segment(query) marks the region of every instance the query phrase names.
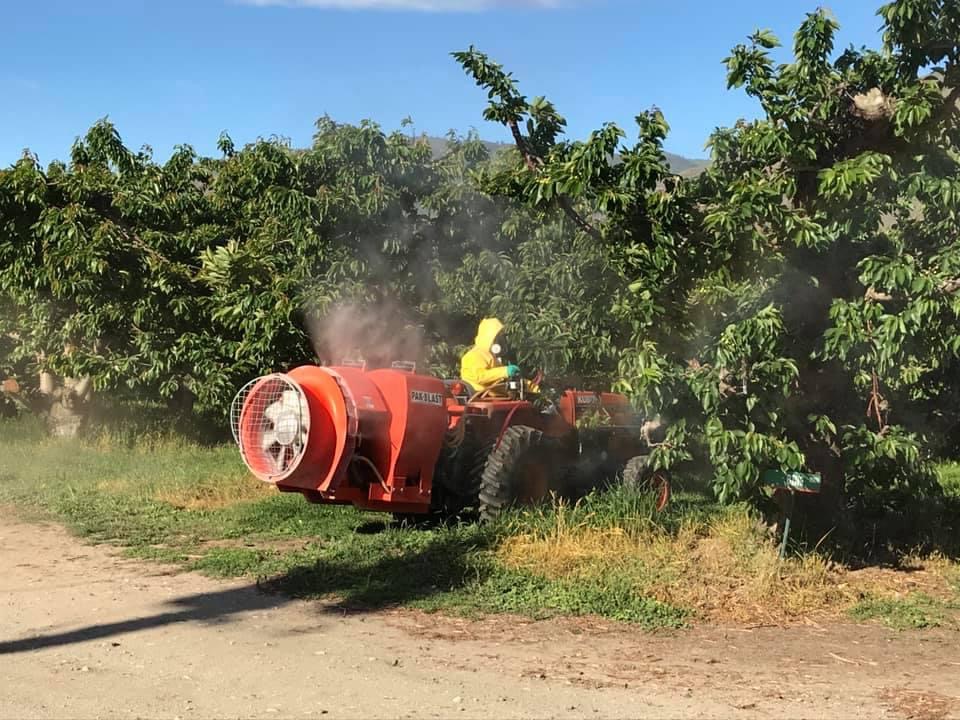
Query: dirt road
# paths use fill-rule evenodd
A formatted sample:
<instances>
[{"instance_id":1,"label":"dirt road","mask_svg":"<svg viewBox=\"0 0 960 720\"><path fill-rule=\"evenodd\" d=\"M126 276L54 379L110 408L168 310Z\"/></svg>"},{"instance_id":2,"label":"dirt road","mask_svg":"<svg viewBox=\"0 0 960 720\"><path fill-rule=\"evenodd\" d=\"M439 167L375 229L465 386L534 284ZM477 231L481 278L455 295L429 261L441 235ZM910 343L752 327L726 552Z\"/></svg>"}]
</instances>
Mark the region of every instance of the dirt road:
<instances>
[{"instance_id":1,"label":"dirt road","mask_svg":"<svg viewBox=\"0 0 960 720\"><path fill-rule=\"evenodd\" d=\"M825 717L960 718L960 641L948 632L895 633L878 627L708 628L654 635L591 620L533 623L505 618L474 622L403 612L345 616L332 607L263 593L246 582L225 582L123 559L112 549L84 545L56 526L24 524L5 516L0 521L0 718L180 717L416 717L465 718L621 717L768 718Z\"/></svg>"}]
</instances>

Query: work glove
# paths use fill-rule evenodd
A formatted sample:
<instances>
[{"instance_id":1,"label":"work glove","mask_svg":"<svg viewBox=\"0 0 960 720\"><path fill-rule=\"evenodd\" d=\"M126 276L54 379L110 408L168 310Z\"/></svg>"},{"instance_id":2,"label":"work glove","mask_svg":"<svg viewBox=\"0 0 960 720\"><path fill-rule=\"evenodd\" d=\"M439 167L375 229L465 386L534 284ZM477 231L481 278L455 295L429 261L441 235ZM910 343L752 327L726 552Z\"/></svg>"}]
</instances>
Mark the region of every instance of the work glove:
<instances>
[{"instance_id":1,"label":"work glove","mask_svg":"<svg viewBox=\"0 0 960 720\"><path fill-rule=\"evenodd\" d=\"M507 367L507 375L508 379L512 379L518 377L520 374L520 369L517 365L509 364Z\"/></svg>"}]
</instances>

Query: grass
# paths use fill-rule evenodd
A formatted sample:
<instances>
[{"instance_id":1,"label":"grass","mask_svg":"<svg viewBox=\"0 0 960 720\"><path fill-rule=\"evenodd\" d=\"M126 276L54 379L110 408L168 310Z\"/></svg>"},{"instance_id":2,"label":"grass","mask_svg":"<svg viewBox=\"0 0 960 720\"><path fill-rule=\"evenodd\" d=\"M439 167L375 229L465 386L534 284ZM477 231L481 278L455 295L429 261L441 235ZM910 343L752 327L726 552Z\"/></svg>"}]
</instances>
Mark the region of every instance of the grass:
<instances>
[{"instance_id":1,"label":"grass","mask_svg":"<svg viewBox=\"0 0 960 720\"><path fill-rule=\"evenodd\" d=\"M960 627L955 611L960 609L960 603L947 601L929 596L923 593L912 593L904 598L867 598L860 601L850 609L850 614L853 618L861 621L870 620L877 620L895 629L911 629L948 626L955 628Z\"/></svg>"},{"instance_id":2,"label":"grass","mask_svg":"<svg viewBox=\"0 0 960 720\"><path fill-rule=\"evenodd\" d=\"M940 481L946 494L951 497L960 498L960 463L956 462L942 464L939 469Z\"/></svg>"},{"instance_id":3,"label":"grass","mask_svg":"<svg viewBox=\"0 0 960 720\"><path fill-rule=\"evenodd\" d=\"M375 608L400 605L468 613L510 612L539 617L561 614L598 614L654 627L681 625L686 612L641 596L633 596L627 586L585 578L549 579L535 573L509 568L498 561L495 551L505 528L464 524L414 530L393 525L387 515L359 512L349 507L310 505L298 495L281 494L250 477L232 446L202 447L179 439L154 435L135 443L114 441L108 436L85 442L47 440L38 424L0 423L0 504L12 505L29 516L54 516L89 541L119 545L130 556L176 564L217 577L261 577L277 589L296 596L326 598L350 607Z\"/></svg>"},{"instance_id":4,"label":"grass","mask_svg":"<svg viewBox=\"0 0 960 720\"><path fill-rule=\"evenodd\" d=\"M573 578L596 582L613 577L636 593L667 606L686 608L699 616L725 621L788 620L845 602L846 591L840 589L826 559L813 553L780 560L774 536L745 507L713 508L708 512L683 513L681 509L667 528L650 514L634 514L621 518L606 509L623 505L627 498L616 498L623 491L614 491L611 498L600 498L576 507L558 506L524 529L518 528L499 545L497 555L506 567L540 573L548 578Z\"/></svg>"},{"instance_id":5,"label":"grass","mask_svg":"<svg viewBox=\"0 0 960 720\"><path fill-rule=\"evenodd\" d=\"M559 615L597 615L650 628L680 627L697 618L725 622L788 621L817 613L852 613L855 618L899 625L949 624L960 587L956 564L941 558L916 558L911 578L923 580L923 594L904 594L899 574L849 570L816 553L778 558L775 537L744 507L720 507L701 491L676 492L666 513L656 513L647 499L621 489L589 497L574 506L562 503L541 509L513 513L496 525L455 524L427 529L395 526L387 515L359 512L350 507L311 505L297 495L280 494L249 476L232 446L202 446L160 433L65 442L47 439L39 425L21 421L0 423L0 501L29 516L53 516L90 541L116 544L131 556L178 565L217 577L257 577L277 590L298 597L322 598L353 608L411 607L469 614L504 612L541 618Z\"/></svg>"}]
</instances>

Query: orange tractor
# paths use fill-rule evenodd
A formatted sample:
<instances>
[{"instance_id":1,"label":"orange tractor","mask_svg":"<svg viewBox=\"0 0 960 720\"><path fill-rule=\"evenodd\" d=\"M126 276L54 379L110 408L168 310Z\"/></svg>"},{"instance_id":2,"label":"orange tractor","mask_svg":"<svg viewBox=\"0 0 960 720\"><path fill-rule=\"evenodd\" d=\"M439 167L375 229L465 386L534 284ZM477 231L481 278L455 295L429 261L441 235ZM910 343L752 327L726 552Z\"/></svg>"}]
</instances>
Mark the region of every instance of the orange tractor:
<instances>
[{"instance_id":1,"label":"orange tractor","mask_svg":"<svg viewBox=\"0 0 960 720\"><path fill-rule=\"evenodd\" d=\"M251 381L237 394L231 409L231 426L245 464L258 477L285 492L299 492L312 502L354 505L359 508L391 512L398 517L457 514L472 511L489 521L514 504L534 504L554 494L572 499L614 479L655 492L658 509L667 502L670 487L664 475L650 470L641 419L623 395L567 389L555 403L542 404L524 396L524 381L513 381L476 393L462 381L417 374L413 365L396 362L392 368L371 370L354 366L300 366L284 374L270 374Z\"/></svg>"}]
</instances>

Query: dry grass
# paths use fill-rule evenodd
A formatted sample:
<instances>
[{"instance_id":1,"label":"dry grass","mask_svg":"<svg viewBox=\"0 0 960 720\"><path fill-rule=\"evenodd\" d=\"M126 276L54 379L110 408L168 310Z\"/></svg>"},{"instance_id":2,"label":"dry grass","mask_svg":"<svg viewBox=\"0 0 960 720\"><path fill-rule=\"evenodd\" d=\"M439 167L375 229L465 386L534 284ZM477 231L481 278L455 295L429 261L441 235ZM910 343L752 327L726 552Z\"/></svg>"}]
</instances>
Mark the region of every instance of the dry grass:
<instances>
[{"instance_id":1,"label":"dry grass","mask_svg":"<svg viewBox=\"0 0 960 720\"><path fill-rule=\"evenodd\" d=\"M844 580L848 582L862 594L893 599L902 599L916 593L921 593L928 597L949 602L956 602L960 593L960 566L954 561L941 555L936 554L925 556L914 555L904 559L898 568L874 567L845 571Z\"/></svg>"},{"instance_id":2,"label":"dry grass","mask_svg":"<svg viewBox=\"0 0 960 720\"><path fill-rule=\"evenodd\" d=\"M216 478L206 478L202 482L164 486L156 489L152 494L153 499L185 510L213 510L223 508L240 503L260 500L277 492L273 486L247 475L230 474Z\"/></svg>"},{"instance_id":3,"label":"dry grass","mask_svg":"<svg viewBox=\"0 0 960 720\"><path fill-rule=\"evenodd\" d=\"M617 574L630 577L638 593L675 606L691 608L702 617L716 621L742 623L788 623L816 616L837 615L847 611L865 597L898 599L916 592L943 599L956 598L956 589L950 585L957 572L957 565L942 557L912 559L913 567L903 570L871 569L852 571L816 553L780 559L775 538L745 511L730 512L712 521L685 521L673 532L652 525L628 530L616 526L606 527L574 522L572 513L561 507L554 511L553 522L538 529L506 538L498 550L499 559L509 567L537 573L555 579Z\"/></svg>"},{"instance_id":4,"label":"dry grass","mask_svg":"<svg viewBox=\"0 0 960 720\"><path fill-rule=\"evenodd\" d=\"M261 500L275 493L275 488L254 478L230 474L215 478L204 477L196 482L160 483L147 487L138 487L135 481L128 478L113 478L97 481L96 486L97 491L115 495L135 495L152 501L163 502L178 509L195 511L214 510L230 507L237 504Z\"/></svg>"}]
</instances>

